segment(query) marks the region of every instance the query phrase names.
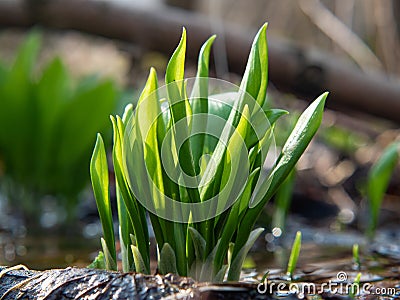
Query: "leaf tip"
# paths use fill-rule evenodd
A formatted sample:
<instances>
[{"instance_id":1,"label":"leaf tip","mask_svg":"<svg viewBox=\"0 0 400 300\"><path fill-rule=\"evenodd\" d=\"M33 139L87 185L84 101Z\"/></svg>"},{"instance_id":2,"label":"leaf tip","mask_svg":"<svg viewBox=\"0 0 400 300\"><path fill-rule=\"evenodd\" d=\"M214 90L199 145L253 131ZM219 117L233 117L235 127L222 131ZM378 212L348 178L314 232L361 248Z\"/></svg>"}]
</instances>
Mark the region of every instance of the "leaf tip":
<instances>
[{"instance_id":1,"label":"leaf tip","mask_svg":"<svg viewBox=\"0 0 400 300\"><path fill-rule=\"evenodd\" d=\"M96 141L96 145L98 143L103 143L103 139L101 133L97 133Z\"/></svg>"},{"instance_id":2,"label":"leaf tip","mask_svg":"<svg viewBox=\"0 0 400 300\"><path fill-rule=\"evenodd\" d=\"M187 31L185 27L182 27L181 41L186 41L186 33Z\"/></svg>"},{"instance_id":3,"label":"leaf tip","mask_svg":"<svg viewBox=\"0 0 400 300\"><path fill-rule=\"evenodd\" d=\"M268 26L268 22L265 22L262 26L260 31L263 32L265 32Z\"/></svg>"},{"instance_id":4,"label":"leaf tip","mask_svg":"<svg viewBox=\"0 0 400 300\"><path fill-rule=\"evenodd\" d=\"M320 98L323 99L323 100L325 103L327 96L328 98L329 92L328 91L324 92L323 94L321 94Z\"/></svg>"}]
</instances>

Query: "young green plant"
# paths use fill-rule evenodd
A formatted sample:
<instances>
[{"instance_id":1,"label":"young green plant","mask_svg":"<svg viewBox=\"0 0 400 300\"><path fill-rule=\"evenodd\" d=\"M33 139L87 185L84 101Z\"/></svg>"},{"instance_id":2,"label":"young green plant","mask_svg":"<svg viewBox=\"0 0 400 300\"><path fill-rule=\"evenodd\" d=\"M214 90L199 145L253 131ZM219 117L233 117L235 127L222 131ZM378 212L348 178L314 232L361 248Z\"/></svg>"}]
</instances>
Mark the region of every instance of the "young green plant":
<instances>
[{"instance_id":1,"label":"young green plant","mask_svg":"<svg viewBox=\"0 0 400 300\"><path fill-rule=\"evenodd\" d=\"M359 252L359 246L358 244L354 244L352 248L353 258L353 262L357 270L360 270L361 266L361 262Z\"/></svg>"},{"instance_id":2,"label":"young green plant","mask_svg":"<svg viewBox=\"0 0 400 300\"><path fill-rule=\"evenodd\" d=\"M398 163L399 157L399 152L400 142L394 142L387 147L379 158L374 164L371 168L368 174L367 189L367 196L369 201L370 217L370 221L368 225L367 231L367 235L372 239L375 233L378 222L380 210L383 198L389 184L390 179L393 172Z\"/></svg>"},{"instance_id":3,"label":"young green plant","mask_svg":"<svg viewBox=\"0 0 400 300\"><path fill-rule=\"evenodd\" d=\"M56 197L71 214L77 202L77 196L89 181L87 166L91 153L96 132L107 132L107 116L114 111L117 100L117 90L111 81L100 81L94 78L82 79L78 84L74 84L60 58L54 58L40 72L36 72L36 63L41 42L41 35L34 30L28 36L19 49L14 63L10 66L0 63L0 162L2 169L0 176L2 192L10 200L10 204L23 209L26 215L35 216L41 212L38 202L42 197L49 195Z\"/></svg>"},{"instance_id":4,"label":"young green plant","mask_svg":"<svg viewBox=\"0 0 400 300\"><path fill-rule=\"evenodd\" d=\"M239 87L209 77L209 55L214 36L207 40L200 51L196 78L184 80L184 70L186 47L186 33L184 29L180 41L167 66L165 77L166 86L159 86L156 71L152 68L135 110L129 104L122 117L111 117L114 131L113 163L116 180L116 190L123 271L150 272L149 233L147 229L147 214L153 229L158 251L158 271L163 274L170 272L204 281L238 280L245 257L257 238L263 232L262 228L253 229L257 217L293 168L320 125L327 93L323 94L310 105L300 117L272 167L266 171L263 165L273 146L273 132L277 119L288 112L277 109L267 109L265 104L268 75L266 24L257 33L253 43L245 72ZM110 261L116 257L109 204L108 184L105 175L107 166L105 148L99 136L91 161L92 182L104 232L103 252L107 269L116 266ZM222 92L210 87L216 84L234 87L234 91Z\"/></svg>"},{"instance_id":5,"label":"young green plant","mask_svg":"<svg viewBox=\"0 0 400 300\"><path fill-rule=\"evenodd\" d=\"M360 285L362 273L358 273L355 278L353 282L349 287L348 294L350 299L355 299L356 296L359 295L360 291Z\"/></svg>"},{"instance_id":6,"label":"young green plant","mask_svg":"<svg viewBox=\"0 0 400 300\"><path fill-rule=\"evenodd\" d=\"M291 252L288 263L287 270L287 277L288 275L291 281L293 278L294 272L296 268L298 259L300 253L301 247L301 240L302 236L300 231L299 230L296 234L292 247Z\"/></svg>"}]
</instances>

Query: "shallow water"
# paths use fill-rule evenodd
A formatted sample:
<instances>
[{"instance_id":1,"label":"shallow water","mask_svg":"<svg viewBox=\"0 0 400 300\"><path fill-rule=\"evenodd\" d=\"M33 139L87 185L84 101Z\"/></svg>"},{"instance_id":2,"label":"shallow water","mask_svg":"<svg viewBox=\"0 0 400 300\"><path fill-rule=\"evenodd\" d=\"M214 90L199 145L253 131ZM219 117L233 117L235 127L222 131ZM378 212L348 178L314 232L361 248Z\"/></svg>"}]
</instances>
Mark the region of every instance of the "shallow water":
<instances>
[{"instance_id":1,"label":"shallow water","mask_svg":"<svg viewBox=\"0 0 400 300\"><path fill-rule=\"evenodd\" d=\"M374 244L364 238L363 234L355 230L338 231L323 227L312 226L291 220L288 224L286 232L282 233L277 230L265 233L258 241L246 263L248 267L242 274L241 280L259 285L265 272L269 272L267 283L275 295L288 298L298 298L306 295L291 292L290 289L310 288L309 284L313 284L314 292L324 299L342 292L334 289L340 287L344 289L349 285L353 284L357 275L361 272L360 283L361 288L367 284L369 289L361 293L365 299L395 299L400 292L400 235L395 227L378 231ZM85 267L92 261L100 248L99 238L101 234L101 227L98 222L75 224L78 229L73 232L59 229L39 229L27 228L15 218L0 230L0 265L10 265L23 264L32 269L43 270L51 268L63 268L69 266ZM294 281L288 281L285 268L296 230L302 230L303 241ZM360 246L361 267L357 269L352 256L352 245L357 242ZM377 290L386 292L386 296L378 295ZM325 288L329 283L333 285L329 288ZM373 297L366 292L374 292ZM281 283L283 288L278 288Z\"/></svg>"}]
</instances>

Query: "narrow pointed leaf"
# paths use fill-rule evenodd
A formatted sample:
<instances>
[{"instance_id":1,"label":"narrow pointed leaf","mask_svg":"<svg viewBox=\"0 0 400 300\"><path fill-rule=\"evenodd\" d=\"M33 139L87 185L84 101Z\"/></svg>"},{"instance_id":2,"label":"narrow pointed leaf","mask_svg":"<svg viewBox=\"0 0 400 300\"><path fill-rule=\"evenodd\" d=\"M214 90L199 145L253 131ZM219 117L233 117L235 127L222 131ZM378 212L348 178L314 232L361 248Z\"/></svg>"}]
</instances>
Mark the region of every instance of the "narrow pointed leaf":
<instances>
[{"instance_id":1,"label":"narrow pointed leaf","mask_svg":"<svg viewBox=\"0 0 400 300\"><path fill-rule=\"evenodd\" d=\"M159 264L159 270L161 274L165 274L169 273L178 274L177 270L176 261L176 256L174 251L171 246L167 243L165 243L162 248L160 255Z\"/></svg>"},{"instance_id":2,"label":"narrow pointed leaf","mask_svg":"<svg viewBox=\"0 0 400 300\"><path fill-rule=\"evenodd\" d=\"M299 230L296 234L295 240L294 240L289 259L288 264L287 270L287 274L292 280L294 272L296 268L297 263L301 248L301 240L302 236L300 231Z\"/></svg>"},{"instance_id":3,"label":"narrow pointed leaf","mask_svg":"<svg viewBox=\"0 0 400 300\"><path fill-rule=\"evenodd\" d=\"M218 272L214 278L213 282L222 282L224 279L227 272L229 266L227 265L223 265L221 269Z\"/></svg>"},{"instance_id":4,"label":"narrow pointed leaf","mask_svg":"<svg viewBox=\"0 0 400 300\"><path fill-rule=\"evenodd\" d=\"M193 227L189 227L188 230L191 236L193 243L195 251L195 254L196 258L202 261L204 257L206 242L199 232L195 229Z\"/></svg>"},{"instance_id":5,"label":"narrow pointed leaf","mask_svg":"<svg viewBox=\"0 0 400 300\"><path fill-rule=\"evenodd\" d=\"M115 262L116 260L116 255L114 235L111 205L109 197L109 189L108 168L106 154L103 141L101 136L99 133L96 143L90 165L90 171L93 189L102 225L105 242L110 255ZM107 260L108 253L104 252Z\"/></svg>"},{"instance_id":6,"label":"narrow pointed leaf","mask_svg":"<svg viewBox=\"0 0 400 300\"><path fill-rule=\"evenodd\" d=\"M369 172L368 177L367 194L369 202L371 217L371 219L368 230L368 234L372 237L376 228L378 222L379 212L383 198L389 184L390 179L393 172L398 163L399 157L400 142L395 142L386 148L383 153L377 161L371 168Z\"/></svg>"},{"instance_id":7,"label":"narrow pointed leaf","mask_svg":"<svg viewBox=\"0 0 400 300\"><path fill-rule=\"evenodd\" d=\"M252 98L256 100L259 106L262 107L265 101L266 96L266 92L268 80L268 49L267 45L266 32L267 24L264 24L260 29L254 39L243 78L241 82L240 89L247 92ZM253 112L253 106L250 106L250 111Z\"/></svg>"},{"instance_id":8,"label":"narrow pointed leaf","mask_svg":"<svg viewBox=\"0 0 400 300\"><path fill-rule=\"evenodd\" d=\"M211 282L214 281L215 275L218 273L219 269L217 271L214 266L214 261L216 257L217 251L219 247L221 240L218 240L215 247L207 257L205 260L201 270L199 281Z\"/></svg>"},{"instance_id":9,"label":"narrow pointed leaf","mask_svg":"<svg viewBox=\"0 0 400 300\"><path fill-rule=\"evenodd\" d=\"M238 281L240 277L240 274L243 263L249 251L255 242L256 240L264 230L263 228L259 228L252 231L246 243L243 247L233 259L230 266L229 265L228 277L228 281Z\"/></svg>"},{"instance_id":10,"label":"narrow pointed leaf","mask_svg":"<svg viewBox=\"0 0 400 300\"><path fill-rule=\"evenodd\" d=\"M295 127L288 138L283 148L277 163L268 179L256 186L255 191L250 203L250 207L262 207L276 191L280 184L286 177L293 168L315 134L321 123L325 101L328 93L324 93L313 102L301 115Z\"/></svg>"},{"instance_id":11,"label":"narrow pointed leaf","mask_svg":"<svg viewBox=\"0 0 400 300\"><path fill-rule=\"evenodd\" d=\"M108 246L103 238L101 238L101 243L104 255L106 268L108 270L117 270L117 265L116 260L113 254L114 253L111 253Z\"/></svg>"},{"instance_id":12,"label":"narrow pointed leaf","mask_svg":"<svg viewBox=\"0 0 400 300\"><path fill-rule=\"evenodd\" d=\"M135 271L140 273L149 274L149 270L148 270L141 254L137 246L131 245L131 249L134 259L135 267Z\"/></svg>"},{"instance_id":13,"label":"narrow pointed leaf","mask_svg":"<svg viewBox=\"0 0 400 300\"><path fill-rule=\"evenodd\" d=\"M190 99L194 117L192 128L197 132L206 132L207 128L207 122L206 118L196 118L196 115L201 114L206 114L208 111L208 87L209 65L209 57L212 44L216 36L214 35L205 42L202 47L199 55L196 79ZM191 145L196 172L198 175L200 171L200 158L203 153L205 134L197 134L191 138Z\"/></svg>"}]
</instances>

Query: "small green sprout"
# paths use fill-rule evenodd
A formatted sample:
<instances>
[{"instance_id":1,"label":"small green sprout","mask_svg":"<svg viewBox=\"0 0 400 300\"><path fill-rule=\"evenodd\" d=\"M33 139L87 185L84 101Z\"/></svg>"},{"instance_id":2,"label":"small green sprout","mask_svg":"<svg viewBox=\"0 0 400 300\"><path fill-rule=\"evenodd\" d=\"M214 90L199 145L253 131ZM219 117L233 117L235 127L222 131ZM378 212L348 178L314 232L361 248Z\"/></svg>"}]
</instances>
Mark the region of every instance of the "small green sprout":
<instances>
[{"instance_id":1,"label":"small green sprout","mask_svg":"<svg viewBox=\"0 0 400 300\"><path fill-rule=\"evenodd\" d=\"M399 157L399 152L400 142L394 142L386 148L382 154L379 158L374 164L371 168L368 175L367 190L367 196L369 201L370 217L370 221L368 225L367 231L367 235L372 239L375 234L378 222L380 210L383 198L389 184L390 179L393 172L398 163Z\"/></svg>"},{"instance_id":2,"label":"small green sprout","mask_svg":"<svg viewBox=\"0 0 400 300\"><path fill-rule=\"evenodd\" d=\"M197 75L194 79L184 79L184 69L186 49L186 33L184 29L180 41L167 66L164 85L160 86L153 67L135 110L128 104L122 117L111 117L114 132L113 147L113 164L115 176L122 263L122 270L150 273L150 242L146 215L148 215L154 232L158 251L158 271L163 274L171 272L184 276L190 276L199 281L238 281L247 254L264 229L253 227L264 207L290 173L315 134L321 123L327 92L320 96L303 112L286 141L281 152L274 156L274 129L277 120L288 112L277 109L268 109L265 104L268 79L268 56L265 24L258 32L253 43L245 72L239 87L227 82L208 77L210 49L215 37L209 38L200 50ZM104 239L102 246L107 269L115 269L115 244L109 203L105 148L99 136L91 162L92 183L103 228ZM274 165L268 169L264 166L267 156L276 158Z\"/></svg>"},{"instance_id":3,"label":"small green sprout","mask_svg":"<svg viewBox=\"0 0 400 300\"><path fill-rule=\"evenodd\" d=\"M287 270L287 277L288 275L291 280L293 279L294 272L296 268L297 263L301 248L301 240L302 236L300 231L299 230L296 234L292 247L291 252L288 263Z\"/></svg>"},{"instance_id":4,"label":"small green sprout","mask_svg":"<svg viewBox=\"0 0 400 300\"><path fill-rule=\"evenodd\" d=\"M359 253L359 246L358 244L354 244L352 249L353 257L353 261L357 270L359 270L361 266L361 263Z\"/></svg>"},{"instance_id":5,"label":"small green sprout","mask_svg":"<svg viewBox=\"0 0 400 300\"><path fill-rule=\"evenodd\" d=\"M358 293L359 295L360 287L360 283L362 274L360 273L358 273L355 278L353 282L354 283L349 286L350 287L349 291L348 291L350 299L355 299L355 297Z\"/></svg>"}]
</instances>

